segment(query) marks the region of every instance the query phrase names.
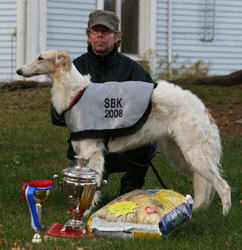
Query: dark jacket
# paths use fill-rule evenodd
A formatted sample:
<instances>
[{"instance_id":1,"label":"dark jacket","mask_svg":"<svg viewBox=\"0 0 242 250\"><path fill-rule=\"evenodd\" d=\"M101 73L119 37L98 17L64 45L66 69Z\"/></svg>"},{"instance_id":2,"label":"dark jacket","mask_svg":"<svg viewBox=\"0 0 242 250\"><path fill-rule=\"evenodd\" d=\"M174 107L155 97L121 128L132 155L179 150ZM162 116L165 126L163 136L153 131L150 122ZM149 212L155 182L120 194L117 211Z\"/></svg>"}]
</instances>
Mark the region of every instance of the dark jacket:
<instances>
[{"instance_id":1,"label":"dark jacket","mask_svg":"<svg viewBox=\"0 0 242 250\"><path fill-rule=\"evenodd\" d=\"M90 74L92 83L93 82L101 83L109 81L116 81L120 82L132 80L137 81L153 82L149 74L136 62L118 52L118 49L115 47L113 51L109 54L104 56L96 55L93 52L90 46L88 48L88 52L75 59L73 62L76 67L80 73L85 75Z\"/></svg>"},{"instance_id":2,"label":"dark jacket","mask_svg":"<svg viewBox=\"0 0 242 250\"><path fill-rule=\"evenodd\" d=\"M117 46L108 55L102 56L94 54L90 45L88 48L88 52L80 56L73 61L75 66L82 75L90 74L92 82L101 83L111 81L116 81L120 82L133 80L138 81L153 82L148 72L147 72L136 62L118 52ZM65 126L64 116L57 114L53 106L51 106L51 119L53 124L59 126ZM68 155L68 159L73 159L73 151L69 146Z\"/></svg>"}]
</instances>

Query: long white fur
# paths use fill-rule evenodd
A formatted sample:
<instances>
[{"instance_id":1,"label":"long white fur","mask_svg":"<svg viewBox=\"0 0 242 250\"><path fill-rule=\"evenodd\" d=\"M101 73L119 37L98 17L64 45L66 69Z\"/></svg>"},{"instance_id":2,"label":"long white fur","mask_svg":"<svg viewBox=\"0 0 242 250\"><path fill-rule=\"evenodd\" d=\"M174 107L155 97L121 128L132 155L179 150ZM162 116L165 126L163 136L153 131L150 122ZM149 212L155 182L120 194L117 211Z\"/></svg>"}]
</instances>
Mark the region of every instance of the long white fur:
<instances>
[{"instance_id":1,"label":"long white fur","mask_svg":"<svg viewBox=\"0 0 242 250\"><path fill-rule=\"evenodd\" d=\"M220 162L222 151L219 130L208 111L200 99L189 91L173 84L160 80L153 92L151 100L152 102L152 109L147 121L141 129L134 134L124 137L117 138L108 144L109 152L120 152L135 148L148 143L156 142L162 144L164 150L170 158L173 165L185 173L191 175L193 179L194 197L194 208L199 209L208 206L212 200L216 190L222 201L224 216L228 213L231 206L231 193L230 188L226 181L221 177L221 171ZM84 76L80 74L72 63L71 59L66 51L56 50L52 50L43 53L31 63L25 65L16 72L26 77L41 74L49 75L53 82L53 86L51 90L51 100L57 112L60 114L67 109L71 101L78 91L86 87L90 82L89 76ZM104 157L105 147L102 139L87 139L78 141L71 141L76 154L89 159L89 166L99 174L97 178L98 184L101 185L101 178L104 167ZM93 205L98 202L100 195L100 191L97 191L94 200Z\"/></svg>"}]
</instances>

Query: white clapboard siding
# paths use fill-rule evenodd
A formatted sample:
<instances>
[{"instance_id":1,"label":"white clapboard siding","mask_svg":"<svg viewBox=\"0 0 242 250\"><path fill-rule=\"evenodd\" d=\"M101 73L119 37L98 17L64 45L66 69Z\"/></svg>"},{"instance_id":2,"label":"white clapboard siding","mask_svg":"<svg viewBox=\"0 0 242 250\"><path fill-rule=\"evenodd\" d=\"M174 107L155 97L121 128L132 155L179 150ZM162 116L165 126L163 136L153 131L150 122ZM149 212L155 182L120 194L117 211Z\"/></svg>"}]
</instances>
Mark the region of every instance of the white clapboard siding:
<instances>
[{"instance_id":1,"label":"white clapboard siding","mask_svg":"<svg viewBox=\"0 0 242 250\"><path fill-rule=\"evenodd\" d=\"M172 0L172 54L173 58L178 56L177 62L174 66L178 68L182 63L188 61L194 64L198 59L210 64L210 74L227 74L233 71L242 69L242 0L232 0L228 1L224 0L217 0L215 10L215 31L214 40L210 41L202 41L204 23L203 14L205 0ZM157 41L156 46L159 57L157 58L167 59L167 43L165 42L167 39L167 1L163 0L158 0L157 17ZM214 0L208 0L211 4Z\"/></svg>"},{"instance_id":2,"label":"white clapboard siding","mask_svg":"<svg viewBox=\"0 0 242 250\"><path fill-rule=\"evenodd\" d=\"M67 1L63 0L47 0L47 49L53 49L57 48L67 50L73 58L75 58L86 51L87 45L86 31L89 13L94 10L97 6L96 0L71 0Z\"/></svg>"},{"instance_id":3,"label":"white clapboard siding","mask_svg":"<svg viewBox=\"0 0 242 250\"><path fill-rule=\"evenodd\" d=\"M14 29L16 28L17 24L16 25L17 19L17 5L16 0L0 0L0 81L10 81L14 78L16 69L16 37L14 34Z\"/></svg>"}]
</instances>

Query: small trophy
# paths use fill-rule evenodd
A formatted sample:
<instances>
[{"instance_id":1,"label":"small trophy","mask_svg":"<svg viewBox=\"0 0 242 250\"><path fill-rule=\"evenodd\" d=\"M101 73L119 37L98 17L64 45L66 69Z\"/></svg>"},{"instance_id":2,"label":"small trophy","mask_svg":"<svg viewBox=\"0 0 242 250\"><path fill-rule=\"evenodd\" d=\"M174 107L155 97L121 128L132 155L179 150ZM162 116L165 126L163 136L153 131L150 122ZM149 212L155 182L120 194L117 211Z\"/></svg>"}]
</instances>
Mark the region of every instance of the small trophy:
<instances>
[{"instance_id":1,"label":"small trophy","mask_svg":"<svg viewBox=\"0 0 242 250\"><path fill-rule=\"evenodd\" d=\"M70 167L62 170L64 176L61 182L56 174L54 177L58 180L58 184L62 187L63 195L68 205L68 211L70 212L71 218L64 225L62 224L54 223L45 233L45 238L52 236L72 238L75 237L96 237L86 231L86 223L83 222L82 219L84 212L91 206L93 199L95 193L97 189L97 183L95 179L96 177L96 172L91 169L87 166L88 162L89 161L78 156L77 163L74 167Z\"/></svg>"},{"instance_id":2,"label":"small trophy","mask_svg":"<svg viewBox=\"0 0 242 250\"><path fill-rule=\"evenodd\" d=\"M54 187L53 182L52 180L36 180L28 183L25 183L22 188L22 194L24 198L27 201L31 217L31 225L32 227L35 232L35 234L32 240L33 243L40 243L42 240L40 234L40 230L45 230L41 227L40 223L41 217L41 203L46 201L48 198L50 193L50 189Z\"/></svg>"}]
</instances>

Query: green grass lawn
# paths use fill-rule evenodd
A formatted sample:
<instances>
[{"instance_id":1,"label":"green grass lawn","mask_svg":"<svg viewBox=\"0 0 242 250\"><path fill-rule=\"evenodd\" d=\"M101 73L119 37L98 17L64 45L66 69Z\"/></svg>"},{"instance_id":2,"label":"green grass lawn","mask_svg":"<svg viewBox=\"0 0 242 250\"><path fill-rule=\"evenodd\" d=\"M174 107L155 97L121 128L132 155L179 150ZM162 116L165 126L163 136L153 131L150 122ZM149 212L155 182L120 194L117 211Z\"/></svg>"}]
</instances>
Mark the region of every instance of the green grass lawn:
<instances>
[{"instance_id":1,"label":"green grass lawn","mask_svg":"<svg viewBox=\"0 0 242 250\"><path fill-rule=\"evenodd\" d=\"M65 128L52 126L49 115L50 101L49 88L0 92L0 219L0 249L116 249L120 248L127 249L242 249L242 225L241 221L242 213L242 176L241 172L242 160L242 137L233 138L223 137L223 175L232 187L232 208L228 216L223 216L221 202L217 195L209 208L203 211L195 212L189 222L178 227L176 231L168 235L166 239L158 240L145 239L139 240L95 239L96 240L85 239L65 240L59 239L35 245L31 242L33 231L30 224L30 217L27 205L21 195L21 188L24 182L36 179L51 179L54 173L60 174L61 170L69 166L69 162L66 158L68 132ZM153 161L164 181L169 187L183 194L192 194L192 185L191 178L183 175L171 168L168 159L160 152ZM60 189L56 186L51 192L50 198L43 204L42 217L42 224L48 228L54 221L62 223L69 219ZM192 91L196 93L209 105L217 104L229 106L234 95L238 100L241 95L241 90L225 89L227 88L197 87L192 86ZM107 185L103 189L103 200L100 207L119 196L120 183L119 181L122 174L112 174ZM144 188L160 188L158 181L151 170L149 170Z\"/></svg>"}]
</instances>

